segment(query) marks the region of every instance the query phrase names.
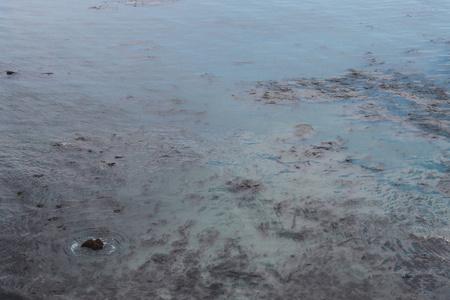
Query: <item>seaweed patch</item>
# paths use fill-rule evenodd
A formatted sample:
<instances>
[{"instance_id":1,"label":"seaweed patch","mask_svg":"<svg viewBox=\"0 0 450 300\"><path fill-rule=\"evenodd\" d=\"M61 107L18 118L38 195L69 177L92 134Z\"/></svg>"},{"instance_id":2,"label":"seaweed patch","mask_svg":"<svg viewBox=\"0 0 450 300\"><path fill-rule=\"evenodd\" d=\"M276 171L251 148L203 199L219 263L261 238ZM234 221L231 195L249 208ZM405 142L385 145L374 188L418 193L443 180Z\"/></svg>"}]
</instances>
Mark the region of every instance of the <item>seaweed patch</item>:
<instances>
[{"instance_id":1,"label":"seaweed patch","mask_svg":"<svg viewBox=\"0 0 450 300\"><path fill-rule=\"evenodd\" d=\"M328 79L305 78L263 82L258 82L254 88L249 91L250 98L260 103L271 104L296 105L303 102L321 103L326 102L354 102L358 108L355 112L359 114L361 119L368 121L390 120L398 122L405 122L413 124L427 135L434 138L438 136L450 138L450 122L449 117L450 97L445 84L431 80L419 75L406 75L391 71L386 72L376 71L362 71L352 69L339 77Z\"/></svg>"}]
</instances>

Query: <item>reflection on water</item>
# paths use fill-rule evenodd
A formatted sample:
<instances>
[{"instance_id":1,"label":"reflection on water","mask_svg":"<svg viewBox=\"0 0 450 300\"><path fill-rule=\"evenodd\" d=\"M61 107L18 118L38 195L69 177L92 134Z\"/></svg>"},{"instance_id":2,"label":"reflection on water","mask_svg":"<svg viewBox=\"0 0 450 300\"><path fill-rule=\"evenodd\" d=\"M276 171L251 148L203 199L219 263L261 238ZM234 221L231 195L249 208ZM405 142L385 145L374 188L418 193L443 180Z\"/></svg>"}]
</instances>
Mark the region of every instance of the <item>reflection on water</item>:
<instances>
[{"instance_id":1,"label":"reflection on water","mask_svg":"<svg viewBox=\"0 0 450 300\"><path fill-rule=\"evenodd\" d=\"M0 4L2 31L0 62L1 173L0 178L0 298L5 299L386 299L447 299L450 294L447 277L450 272L449 211L449 103L448 24L450 8L448 1L396 1L372 1L356 7L352 1L341 1L339 5L325 1L208 2L192 1L48 1L44 3L25 1ZM96 251L80 246L86 239L103 239L104 249Z\"/></svg>"}]
</instances>

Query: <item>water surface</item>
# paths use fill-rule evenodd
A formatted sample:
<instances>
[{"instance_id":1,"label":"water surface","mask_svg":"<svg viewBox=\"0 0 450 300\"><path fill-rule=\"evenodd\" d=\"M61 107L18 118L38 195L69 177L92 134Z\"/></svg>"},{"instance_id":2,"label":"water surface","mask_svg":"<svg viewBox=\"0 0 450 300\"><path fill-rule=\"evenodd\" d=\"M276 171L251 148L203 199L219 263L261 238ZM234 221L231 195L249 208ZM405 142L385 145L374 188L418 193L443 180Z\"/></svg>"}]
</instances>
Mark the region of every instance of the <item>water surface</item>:
<instances>
[{"instance_id":1,"label":"water surface","mask_svg":"<svg viewBox=\"0 0 450 300\"><path fill-rule=\"evenodd\" d=\"M445 299L450 295L448 280L450 248L449 239L449 94L450 6L448 1L369 1L357 5L352 1L245 1L48 1L41 3L26 0L0 4L0 121L1 162L0 169L0 297L7 299ZM84 240L98 238L105 242L105 249L96 251L79 247Z\"/></svg>"}]
</instances>

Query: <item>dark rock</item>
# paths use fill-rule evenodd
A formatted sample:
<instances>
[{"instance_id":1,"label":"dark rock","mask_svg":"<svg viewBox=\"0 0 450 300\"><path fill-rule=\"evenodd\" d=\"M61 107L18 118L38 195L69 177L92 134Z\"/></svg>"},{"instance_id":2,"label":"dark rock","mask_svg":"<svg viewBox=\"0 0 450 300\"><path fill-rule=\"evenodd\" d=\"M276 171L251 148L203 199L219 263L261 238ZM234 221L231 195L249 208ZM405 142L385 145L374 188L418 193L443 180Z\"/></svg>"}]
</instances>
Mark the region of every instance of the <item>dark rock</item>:
<instances>
[{"instance_id":1,"label":"dark rock","mask_svg":"<svg viewBox=\"0 0 450 300\"><path fill-rule=\"evenodd\" d=\"M81 247L85 247L89 248L93 250L98 250L103 249L103 245L104 245L102 241L98 238L96 240L90 239L85 241L81 246Z\"/></svg>"},{"instance_id":2,"label":"dark rock","mask_svg":"<svg viewBox=\"0 0 450 300\"><path fill-rule=\"evenodd\" d=\"M7 75L12 75L16 74L16 72L8 70L6 72Z\"/></svg>"}]
</instances>

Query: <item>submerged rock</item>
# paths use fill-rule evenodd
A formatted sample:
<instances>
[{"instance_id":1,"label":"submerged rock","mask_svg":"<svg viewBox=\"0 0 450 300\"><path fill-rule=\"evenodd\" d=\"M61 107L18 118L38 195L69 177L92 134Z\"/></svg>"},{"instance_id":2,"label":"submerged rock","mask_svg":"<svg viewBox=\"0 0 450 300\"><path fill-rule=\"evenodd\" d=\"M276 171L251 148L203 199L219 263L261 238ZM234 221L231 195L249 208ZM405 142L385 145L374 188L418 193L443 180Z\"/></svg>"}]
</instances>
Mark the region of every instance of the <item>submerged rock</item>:
<instances>
[{"instance_id":1,"label":"submerged rock","mask_svg":"<svg viewBox=\"0 0 450 300\"><path fill-rule=\"evenodd\" d=\"M97 240L90 239L85 241L81 246L81 247L85 247L89 248L93 250L98 250L103 249L103 243L100 239L100 238L95 239Z\"/></svg>"},{"instance_id":2,"label":"submerged rock","mask_svg":"<svg viewBox=\"0 0 450 300\"><path fill-rule=\"evenodd\" d=\"M294 134L300 138L301 140L305 140L311 137L315 134L315 131L311 125L307 124L296 124L292 126Z\"/></svg>"}]
</instances>

